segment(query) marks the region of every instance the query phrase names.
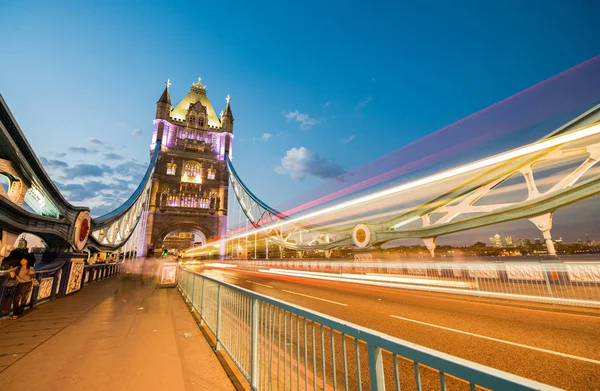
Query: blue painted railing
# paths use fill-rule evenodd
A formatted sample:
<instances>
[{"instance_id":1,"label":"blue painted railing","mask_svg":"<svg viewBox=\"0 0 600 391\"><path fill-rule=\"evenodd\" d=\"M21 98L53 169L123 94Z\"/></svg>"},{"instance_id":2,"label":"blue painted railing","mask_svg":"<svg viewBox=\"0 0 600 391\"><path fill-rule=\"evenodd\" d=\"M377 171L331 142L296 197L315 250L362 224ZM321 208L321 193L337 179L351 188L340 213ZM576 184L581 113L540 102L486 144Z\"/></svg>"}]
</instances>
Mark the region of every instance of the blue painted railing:
<instances>
[{"instance_id":1,"label":"blue painted railing","mask_svg":"<svg viewBox=\"0 0 600 391\"><path fill-rule=\"evenodd\" d=\"M342 389L399 390L401 377L403 382L402 388L419 390L442 389L480 389L516 391L532 391L536 390L555 391L559 389L424 347L302 307L276 299L184 269L180 269L178 286L186 300L202 321L214 335L216 342L215 350L224 350L243 375L252 390L293 389L310 389L333 390Z\"/></svg>"}]
</instances>

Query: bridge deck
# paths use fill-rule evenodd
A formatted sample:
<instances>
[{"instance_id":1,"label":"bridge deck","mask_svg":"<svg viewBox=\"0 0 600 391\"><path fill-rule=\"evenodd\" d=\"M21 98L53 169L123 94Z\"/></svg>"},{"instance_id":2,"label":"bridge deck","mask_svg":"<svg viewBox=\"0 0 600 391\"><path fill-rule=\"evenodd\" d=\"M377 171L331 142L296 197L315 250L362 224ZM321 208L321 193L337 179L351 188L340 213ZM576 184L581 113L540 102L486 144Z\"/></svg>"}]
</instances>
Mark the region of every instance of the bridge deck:
<instances>
[{"instance_id":1,"label":"bridge deck","mask_svg":"<svg viewBox=\"0 0 600 391\"><path fill-rule=\"evenodd\" d=\"M201 333L178 292L174 289L157 289L132 277L122 276L92 284L73 296L43 304L16 321L0 320L0 389L5 391L28 389L94 390L234 390L233 386L224 369ZM184 333L191 333L191 337L185 338Z\"/></svg>"}]
</instances>

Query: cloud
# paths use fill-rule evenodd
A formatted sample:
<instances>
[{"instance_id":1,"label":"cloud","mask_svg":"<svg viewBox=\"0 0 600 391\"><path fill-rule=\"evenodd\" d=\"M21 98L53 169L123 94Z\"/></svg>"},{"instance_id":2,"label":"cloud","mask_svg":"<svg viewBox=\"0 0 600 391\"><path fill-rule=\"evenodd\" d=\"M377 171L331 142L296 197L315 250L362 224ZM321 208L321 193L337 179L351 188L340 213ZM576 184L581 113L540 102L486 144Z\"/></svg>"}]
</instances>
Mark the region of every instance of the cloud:
<instances>
[{"instance_id":1,"label":"cloud","mask_svg":"<svg viewBox=\"0 0 600 391\"><path fill-rule=\"evenodd\" d=\"M87 147L70 147L67 149L71 152L85 154L97 152L95 150L86 148Z\"/></svg>"},{"instance_id":2,"label":"cloud","mask_svg":"<svg viewBox=\"0 0 600 391\"><path fill-rule=\"evenodd\" d=\"M131 177L140 181L146 171L147 165L142 164L138 163L131 159L130 161L120 164L114 168L114 171L121 176Z\"/></svg>"},{"instance_id":3,"label":"cloud","mask_svg":"<svg viewBox=\"0 0 600 391\"><path fill-rule=\"evenodd\" d=\"M332 161L321 158L315 153L303 147L298 148L293 148L287 151L285 156L281 160L281 166L276 167L275 171L280 174L289 174L294 180L302 180L308 176L314 176L323 179L336 177L345 173L344 169Z\"/></svg>"},{"instance_id":4,"label":"cloud","mask_svg":"<svg viewBox=\"0 0 600 391\"><path fill-rule=\"evenodd\" d=\"M48 159L44 157L40 157L40 160L42 164L45 168L65 168L69 166L66 162L59 160Z\"/></svg>"},{"instance_id":5,"label":"cloud","mask_svg":"<svg viewBox=\"0 0 600 391\"><path fill-rule=\"evenodd\" d=\"M326 108L332 105L332 102L330 101L326 101L323 107L324 108Z\"/></svg>"},{"instance_id":6,"label":"cloud","mask_svg":"<svg viewBox=\"0 0 600 391\"><path fill-rule=\"evenodd\" d=\"M354 135L350 135L350 136L342 140L342 144L346 144L354 140L355 138L355 136Z\"/></svg>"},{"instance_id":7,"label":"cloud","mask_svg":"<svg viewBox=\"0 0 600 391\"><path fill-rule=\"evenodd\" d=\"M262 140L266 142L267 141L273 136L271 133L263 133L261 137Z\"/></svg>"},{"instance_id":8,"label":"cloud","mask_svg":"<svg viewBox=\"0 0 600 391\"><path fill-rule=\"evenodd\" d=\"M63 153L56 153L55 155L60 158L63 158L67 156L67 153L61 152Z\"/></svg>"},{"instance_id":9,"label":"cloud","mask_svg":"<svg viewBox=\"0 0 600 391\"><path fill-rule=\"evenodd\" d=\"M288 113L284 113L285 118L289 121L295 121L300 123L300 130L307 130L320 122L318 119L311 117L307 114L301 113L297 110Z\"/></svg>"},{"instance_id":10,"label":"cloud","mask_svg":"<svg viewBox=\"0 0 600 391\"><path fill-rule=\"evenodd\" d=\"M113 168L107 165L77 164L71 167L63 169L63 179L71 179L89 177L102 177L106 174L111 174L115 171Z\"/></svg>"},{"instance_id":11,"label":"cloud","mask_svg":"<svg viewBox=\"0 0 600 391\"><path fill-rule=\"evenodd\" d=\"M103 145L104 143L100 140L96 138L89 138L89 142L92 144L99 145Z\"/></svg>"},{"instance_id":12,"label":"cloud","mask_svg":"<svg viewBox=\"0 0 600 391\"><path fill-rule=\"evenodd\" d=\"M138 128L135 128L134 130L133 128L132 135L136 137L141 136L143 132L142 133L142 129Z\"/></svg>"},{"instance_id":13,"label":"cloud","mask_svg":"<svg viewBox=\"0 0 600 391\"><path fill-rule=\"evenodd\" d=\"M104 153L103 155L106 160L122 160L125 158L121 155L120 155L113 153Z\"/></svg>"},{"instance_id":14,"label":"cloud","mask_svg":"<svg viewBox=\"0 0 600 391\"><path fill-rule=\"evenodd\" d=\"M359 111L363 109L371 103L373 99L371 96L366 96L358 102L354 109L355 111Z\"/></svg>"},{"instance_id":15,"label":"cloud","mask_svg":"<svg viewBox=\"0 0 600 391\"><path fill-rule=\"evenodd\" d=\"M73 183L65 184L57 182L56 184L59 189L67 198L70 202L84 203L87 207L91 204L100 204L100 206L112 207L109 211L114 209L122 203L132 193L130 181L118 180L110 183L94 180L89 180L82 183Z\"/></svg>"}]
</instances>

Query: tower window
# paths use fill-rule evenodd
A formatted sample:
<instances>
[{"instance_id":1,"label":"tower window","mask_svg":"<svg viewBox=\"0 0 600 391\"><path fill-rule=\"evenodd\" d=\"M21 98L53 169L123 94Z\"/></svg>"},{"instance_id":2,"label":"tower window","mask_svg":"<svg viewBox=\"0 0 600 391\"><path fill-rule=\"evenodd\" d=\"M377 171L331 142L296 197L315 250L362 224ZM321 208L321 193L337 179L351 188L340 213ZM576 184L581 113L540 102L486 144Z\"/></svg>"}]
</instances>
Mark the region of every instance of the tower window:
<instances>
[{"instance_id":1,"label":"tower window","mask_svg":"<svg viewBox=\"0 0 600 391\"><path fill-rule=\"evenodd\" d=\"M199 118L199 126L204 126L204 118Z\"/></svg>"},{"instance_id":2,"label":"tower window","mask_svg":"<svg viewBox=\"0 0 600 391\"><path fill-rule=\"evenodd\" d=\"M212 180L214 180L216 176L216 171L212 166L208 169L207 178L207 179Z\"/></svg>"},{"instance_id":3,"label":"tower window","mask_svg":"<svg viewBox=\"0 0 600 391\"><path fill-rule=\"evenodd\" d=\"M190 122L194 123L195 121L196 123L196 117L192 116L190 118Z\"/></svg>"},{"instance_id":4,"label":"tower window","mask_svg":"<svg viewBox=\"0 0 600 391\"><path fill-rule=\"evenodd\" d=\"M174 175L176 174L176 170L177 166L172 160L172 162L167 164L167 175Z\"/></svg>"}]
</instances>

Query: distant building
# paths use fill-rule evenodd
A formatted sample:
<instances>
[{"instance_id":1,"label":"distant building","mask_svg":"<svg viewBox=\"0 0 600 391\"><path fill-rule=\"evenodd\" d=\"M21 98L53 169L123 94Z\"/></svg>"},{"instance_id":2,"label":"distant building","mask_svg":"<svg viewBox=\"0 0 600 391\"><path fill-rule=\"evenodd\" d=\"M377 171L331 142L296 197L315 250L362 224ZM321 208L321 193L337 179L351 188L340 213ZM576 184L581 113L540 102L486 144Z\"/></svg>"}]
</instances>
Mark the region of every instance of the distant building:
<instances>
[{"instance_id":1,"label":"distant building","mask_svg":"<svg viewBox=\"0 0 600 391\"><path fill-rule=\"evenodd\" d=\"M506 236L505 239L505 243L507 247L513 247L514 245L512 236Z\"/></svg>"},{"instance_id":2,"label":"distant building","mask_svg":"<svg viewBox=\"0 0 600 391\"><path fill-rule=\"evenodd\" d=\"M501 235L497 234L490 238L490 241L493 247L498 248L504 247L503 246Z\"/></svg>"}]
</instances>

